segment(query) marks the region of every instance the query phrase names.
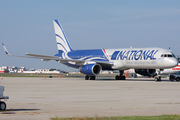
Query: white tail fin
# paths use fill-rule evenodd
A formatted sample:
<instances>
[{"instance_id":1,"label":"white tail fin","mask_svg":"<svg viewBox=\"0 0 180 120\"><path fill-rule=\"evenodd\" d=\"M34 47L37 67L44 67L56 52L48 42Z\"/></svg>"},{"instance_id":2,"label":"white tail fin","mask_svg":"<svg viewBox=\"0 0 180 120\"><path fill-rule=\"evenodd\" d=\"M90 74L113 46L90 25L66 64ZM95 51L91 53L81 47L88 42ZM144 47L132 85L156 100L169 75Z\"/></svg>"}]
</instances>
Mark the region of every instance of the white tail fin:
<instances>
[{"instance_id":1,"label":"white tail fin","mask_svg":"<svg viewBox=\"0 0 180 120\"><path fill-rule=\"evenodd\" d=\"M57 46L59 53L72 51L72 49L69 43L63 30L58 20L53 20L55 32L56 39L57 43Z\"/></svg>"}]
</instances>

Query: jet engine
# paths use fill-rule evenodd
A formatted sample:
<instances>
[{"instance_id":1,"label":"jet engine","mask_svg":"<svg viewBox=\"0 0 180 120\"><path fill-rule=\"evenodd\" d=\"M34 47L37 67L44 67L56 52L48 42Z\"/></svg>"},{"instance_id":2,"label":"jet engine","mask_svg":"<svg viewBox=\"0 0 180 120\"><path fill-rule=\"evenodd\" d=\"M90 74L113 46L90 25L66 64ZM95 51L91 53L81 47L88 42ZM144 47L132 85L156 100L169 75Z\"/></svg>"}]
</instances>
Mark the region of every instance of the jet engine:
<instances>
[{"instance_id":1,"label":"jet engine","mask_svg":"<svg viewBox=\"0 0 180 120\"><path fill-rule=\"evenodd\" d=\"M80 72L87 75L91 76L95 76L95 75L99 74L102 69L102 67L98 64L94 64L96 63L92 64L88 64L81 67L80 68Z\"/></svg>"},{"instance_id":2,"label":"jet engine","mask_svg":"<svg viewBox=\"0 0 180 120\"><path fill-rule=\"evenodd\" d=\"M155 69L135 69L135 72L138 74L145 76L150 76L148 77L155 76L157 74Z\"/></svg>"}]
</instances>

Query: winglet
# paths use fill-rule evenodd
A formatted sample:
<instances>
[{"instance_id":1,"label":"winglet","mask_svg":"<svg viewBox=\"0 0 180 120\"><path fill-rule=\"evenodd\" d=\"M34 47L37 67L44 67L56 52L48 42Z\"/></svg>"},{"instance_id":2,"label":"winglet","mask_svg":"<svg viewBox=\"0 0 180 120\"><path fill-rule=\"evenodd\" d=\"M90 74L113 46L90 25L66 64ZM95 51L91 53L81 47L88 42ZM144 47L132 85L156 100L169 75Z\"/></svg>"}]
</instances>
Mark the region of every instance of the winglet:
<instances>
[{"instance_id":1,"label":"winglet","mask_svg":"<svg viewBox=\"0 0 180 120\"><path fill-rule=\"evenodd\" d=\"M10 55L6 48L3 42L2 44L6 54L10 56L12 56L11 53Z\"/></svg>"}]
</instances>

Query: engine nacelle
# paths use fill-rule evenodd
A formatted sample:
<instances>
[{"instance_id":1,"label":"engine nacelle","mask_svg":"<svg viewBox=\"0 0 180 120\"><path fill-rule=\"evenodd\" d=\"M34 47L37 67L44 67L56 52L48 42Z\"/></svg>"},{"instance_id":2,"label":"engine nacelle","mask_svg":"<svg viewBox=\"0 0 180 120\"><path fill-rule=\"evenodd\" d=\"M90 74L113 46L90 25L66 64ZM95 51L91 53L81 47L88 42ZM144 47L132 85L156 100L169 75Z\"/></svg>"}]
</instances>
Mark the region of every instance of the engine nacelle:
<instances>
[{"instance_id":1,"label":"engine nacelle","mask_svg":"<svg viewBox=\"0 0 180 120\"><path fill-rule=\"evenodd\" d=\"M156 70L154 69L135 69L135 72L138 74L145 76L155 76L156 74Z\"/></svg>"},{"instance_id":2,"label":"engine nacelle","mask_svg":"<svg viewBox=\"0 0 180 120\"><path fill-rule=\"evenodd\" d=\"M86 65L85 65L81 67L80 68L80 72L87 75L94 76L100 73L102 69L102 67L98 64L88 64Z\"/></svg>"}]
</instances>

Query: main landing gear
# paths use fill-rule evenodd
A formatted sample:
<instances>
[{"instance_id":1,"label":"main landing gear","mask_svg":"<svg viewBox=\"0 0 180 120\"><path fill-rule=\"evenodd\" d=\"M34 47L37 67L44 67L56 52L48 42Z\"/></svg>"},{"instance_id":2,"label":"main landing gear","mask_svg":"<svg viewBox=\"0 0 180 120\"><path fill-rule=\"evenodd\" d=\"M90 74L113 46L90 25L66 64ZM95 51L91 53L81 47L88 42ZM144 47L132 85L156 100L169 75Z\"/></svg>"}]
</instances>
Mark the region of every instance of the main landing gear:
<instances>
[{"instance_id":1,"label":"main landing gear","mask_svg":"<svg viewBox=\"0 0 180 120\"><path fill-rule=\"evenodd\" d=\"M118 80L125 80L127 78L122 74L124 74L124 70L119 70L119 75L116 75L115 79ZM92 76L86 75L85 78L85 80L95 80L96 78L96 76Z\"/></svg>"},{"instance_id":2,"label":"main landing gear","mask_svg":"<svg viewBox=\"0 0 180 120\"><path fill-rule=\"evenodd\" d=\"M86 75L85 78L85 80L95 80L96 78L96 76L90 76Z\"/></svg>"},{"instance_id":3,"label":"main landing gear","mask_svg":"<svg viewBox=\"0 0 180 120\"><path fill-rule=\"evenodd\" d=\"M118 76L117 74L115 78L117 80L125 80L127 78L122 74L124 74L124 70L119 70L120 75Z\"/></svg>"}]
</instances>

